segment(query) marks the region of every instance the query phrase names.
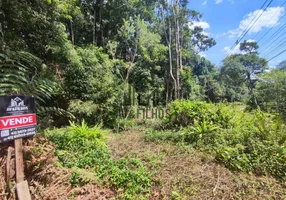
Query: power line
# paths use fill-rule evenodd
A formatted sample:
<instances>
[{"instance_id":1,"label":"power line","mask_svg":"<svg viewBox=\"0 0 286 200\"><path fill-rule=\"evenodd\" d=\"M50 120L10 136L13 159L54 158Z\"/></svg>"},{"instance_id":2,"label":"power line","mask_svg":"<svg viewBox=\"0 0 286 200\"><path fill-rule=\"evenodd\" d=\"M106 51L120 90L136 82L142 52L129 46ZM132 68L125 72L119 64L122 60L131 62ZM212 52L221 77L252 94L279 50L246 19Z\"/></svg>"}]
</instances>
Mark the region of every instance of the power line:
<instances>
[{"instance_id":1,"label":"power line","mask_svg":"<svg viewBox=\"0 0 286 200\"><path fill-rule=\"evenodd\" d=\"M270 5L273 1L274 0L270 0L270 1L260 14L257 18L255 17L259 14L257 13L256 15L252 20L251 22L244 31L232 47L232 50L231 51L237 46L244 37L254 25L266 10ZM266 0L260 9L261 10L268 1L269 0ZM253 23L254 18L255 20Z\"/></svg>"},{"instance_id":2,"label":"power line","mask_svg":"<svg viewBox=\"0 0 286 200\"><path fill-rule=\"evenodd\" d=\"M271 47L273 48L269 51L268 50L268 54L267 54L263 57L269 57L269 56L274 54L275 52L279 51L285 47L286 43L286 37L284 37L280 43L278 43L275 47Z\"/></svg>"},{"instance_id":3,"label":"power line","mask_svg":"<svg viewBox=\"0 0 286 200\"><path fill-rule=\"evenodd\" d=\"M266 50L273 49L273 46L280 43L280 40L282 42L286 37L283 38L283 37L282 38L280 37L277 38L272 42L264 46L264 47L260 53L261 54L264 52L269 52ZM286 31L284 33L283 31L282 37L285 33L286 33ZM279 42L278 43L275 41L278 41L279 39Z\"/></svg>"},{"instance_id":4,"label":"power line","mask_svg":"<svg viewBox=\"0 0 286 200\"><path fill-rule=\"evenodd\" d=\"M275 48L271 48L274 50L272 51L271 51L263 57L267 57L277 51L278 50L282 48L280 47L284 47L286 43L286 40L278 46L275 47L276 51L273 49Z\"/></svg>"},{"instance_id":5,"label":"power line","mask_svg":"<svg viewBox=\"0 0 286 200\"><path fill-rule=\"evenodd\" d=\"M280 16L280 19L266 32L257 42L257 43L261 41L276 25L286 16L286 11L281 18ZM279 9L277 9L277 10L268 20L266 24L268 24L273 17L278 13ZM284 6L286 4L286 0L280 5L280 8ZM259 33L259 32L252 38L255 39L256 37Z\"/></svg>"},{"instance_id":6,"label":"power line","mask_svg":"<svg viewBox=\"0 0 286 200\"><path fill-rule=\"evenodd\" d=\"M261 15L257 18L256 17L258 16L259 12L257 12L257 14L255 16L248 25L247 27L239 37L237 41L235 42L238 43L238 41L242 39L243 38L246 33L247 35L247 32L251 29L253 25L252 24L255 19L259 19ZM269 0L266 0L259 10L262 10L262 9L267 2ZM255 20L254 25L256 22ZM273 0L270 2L271 3ZM262 12L263 15L263 10Z\"/></svg>"},{"instance_id":7,"label":"power line","mask_svg":"<svg viewBox=\"0 0 286 200\"><path fill-rule=\"evenodd\" d=\"M279 20L279 21L268 30L257 42L261 42L259 41L263 40L264 37L277 25L281 20L282 19L286 16L286 11L285 13ZM285 2L286 2L286 1L285 0ZM285 25L285 24L284 23L284 25Z\"/></svg>"},{"instance_id":8,"label":"power line","mask_svg":"<svg viewBox=\"0 0 286 200\"><path fill-rule=\"evenodd\" d=\"M286 52L286 49L285 49L279 53L268 60L268 62L274 59L279 56L285 52Z\"/></svg>"},{"instance_id":9,"label":"power line","mask_svg":"<svg viewBox=\"0 0 286 200\"><path fill-rule=\"evenodd\" d=\"M242 36L239 42L242 40L242 39L249 31L254 25L266 10L270 5L273 1L274 0L271 0L268 4L264 9L257 19L255 21L251 26Z\"/></svg>"},{"instance_id":10,"label":"power line","mask_svg":"<svg viewBox=\"0 0 286 200\"><path fill-rule=\"evenodd\" d=\"M275 37L282 31L284 31L282 30L286 28L286 22L285 24L272 34L268 39L269 40L267 40L261 45L265 45L269 42Z\"/></svg>"}]
</instances>

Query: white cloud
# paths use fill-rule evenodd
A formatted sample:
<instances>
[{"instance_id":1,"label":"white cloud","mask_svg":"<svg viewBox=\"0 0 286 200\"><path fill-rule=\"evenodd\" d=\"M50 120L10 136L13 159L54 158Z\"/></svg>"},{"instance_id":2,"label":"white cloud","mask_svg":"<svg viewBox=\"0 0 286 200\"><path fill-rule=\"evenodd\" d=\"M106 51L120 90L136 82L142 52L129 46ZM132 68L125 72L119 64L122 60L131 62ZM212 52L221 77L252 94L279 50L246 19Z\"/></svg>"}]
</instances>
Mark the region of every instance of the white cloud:
<instances>
[{"instance_id":1,"label":"white cloud","mask_svg":"<svg viewBox=\"0 0 286 200\"><path fill-rule=\"evenodd\" d=\"M280 18L284 13L284 7L269 7L261 16L260 15L263 11L264 10L259 9L246 15L245 19L241 20L238 28L233 30L228 31L228 34L230 38L236 37L242 34L244 30L248 29L250 26L251 28L248 33L250 34L252 33L256 33L260 31L264 28L269 28L277 25L278 21ZM259 17L257 16L261 17L256 21L257 20L255 19Z\"/></svg>"},{"instance_id":2,"label":"white cloud","mask_svg":"<svg viewBox=\"0 0 286 200\"><path fill-rule=\"evenodd\" d=\"M210 26L207 22L203 21L193 21L189 27L191 28L189 29L194 29L196 27L200 27L204 29L205 31L205 29L209 29L210 27Z\"/></svg>"},{"instance_id":3,"label":"white cloud","mask_svg":"<svg viewBox=\"0 0 286 200\"><path fill-rule=\"evenodd\" d=\"M215 0L215 3L218 4L222 3L224 1L222 0Z\"/></svg>"},{"instance_id":4,"label":"white cloud","mask_svg":"<svg viewBox=\"0 0 286 200\"><path fill-rule=\"evenodd\" d=\"M206 0L202 3L202 7L203 6L207 5L207 0Z\"/></svg>"},{"instance_id":5,"label":"white cloud","mask_svg":"<svg viewBox=\"0 0 286 200\"><path fill-rule=\"evenodd\" d=\"M227 46L228 47L224 47L222 51L227 55L234 54L245 54L245 52L240 51L240 42L238 45L237 44L233 50L232 51L231 47ZM247 40L247 42L254 42L256 41L252 39L248 39L250 40Z\"/></svg>"},{"instance_id":6,"label":"white cloud","mask_svg":"<svg viewBox=\"0 0 286 200\"><path fill-rule=\"evenodd\" d=\"M249 42L256 42L256 40L252 39L249 39L245 41Z\"/></svg>"},{"instance_id":7,"label":"white cloud","mask_svg":"<svg viewBox=\"0 0 286 200\"><path fill-rule=\"evenodd\" d=\"M195 27L200 27L204 30L203 33L204 34L208 36L209 35L210 35L209 33L205 32L205 30L210 28L210 26L207 22L203 21L192 21L189 26L189 27L192 31Z\"/></svg>"},{"instance_id":8,"label":"white cloud","mask_svg":"<svg viewBox=\"0 0 286 200\"><path fill-rule=\"evenodd\" d=\"M202 57L207 58L207 56L204 52L200 52L199 55Z\"/></svg>"},{"instance_id":9,"label":"white cloud","mask_svg":"<svg viewBox=\"0 0 286 200\"><path fill-rule=\"evenodd\" d=\"M242 52L239 50L239 45L238 45L232 50L231 51L231 47L227 46L228 47L224 47L222 51L227 55L234 54L238 54Z\"/></svg>"}]
</instances>

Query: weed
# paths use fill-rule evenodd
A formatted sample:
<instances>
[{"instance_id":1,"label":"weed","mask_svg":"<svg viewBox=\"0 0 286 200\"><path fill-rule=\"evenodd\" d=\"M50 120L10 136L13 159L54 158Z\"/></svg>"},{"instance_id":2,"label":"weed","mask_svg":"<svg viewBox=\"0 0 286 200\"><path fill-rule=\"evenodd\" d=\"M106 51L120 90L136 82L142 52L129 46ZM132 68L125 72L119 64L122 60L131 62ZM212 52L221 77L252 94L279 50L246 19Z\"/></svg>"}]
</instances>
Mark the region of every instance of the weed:
<instances>
[{"instance_id":1,"label":"weed","mask_svg":"<svg viewBox=\"0 0 286 200\"><path fill-rule=\"evenodd\" d=\"M147 166L150 170L154 170L162 165L162 160L165 155L165 153L161 152L157 154L156 154L149 152L145 152L144 155L144 161L146 161L147 165Z\"/></svg>"},{"instance_id":2,"label":"weed","mask_svg":"<svg viewBox=\"0 0 286 200\"><path fill-rule=\"evenodd\" d=\"M236 108L220 104L216 107L212 104L184 101L175 101L170 104L169 114L166 118L165 123L172 129L161 131L153 129L148 129L144 140L158 142L160 141L191 145L198 149L212 153L216 158L220 162L230 169L246 172L253 172L257 174L270 174L278 178L286 179L286 128L280 118L258 110L249 113ZM178 131L177 127L182 127Z\"/></svg>"},{"instance_id":3,"label":"weed","mask_svg":"<svg viewBox=\"0 0 286 200\"><path fill-rule=\"evenodd\" d=\"M105 137L106 131L102 130L100 126L96 126L90 129L83 120L80 126L71 122L71 126L65 129L59 129L51 131L46 131L46 136L56 144L56 152L59 159L63 166L72 168L87 169L92 170L100 181L104 184L108 185L115 189L118 193L119 198L126 199L137 199L142 194L147 194L150 192L151 180L151 174L148 173L142 163L136 159L132 159L122 158L118 160L113 160L110 158L110 154L105 143ZM69 182L74 186L78 186L80 184L85 184L88 179L83 179L78 170L74 170Z\"/></svg>"},{"instance_id":4,"label":"weed","mask_svg":"<svg viewBox=\"0 0 286 200\"><path fill-rule=\"evenodd\" d=\"M132 127L136 126L136 123L134 119L124 119L118 118L116 121L115 128L116 126L116 130L117 132L130 130Z\"/></svg>"},{"instance_id":5,"label":"weed","mask_svg":"<svg viewBox=\"0 0 286 200\"><path fill-rule=\"evenodd\" d=\"M72 187L76 187L79 186L79 181L80 183L79 179L79 175L77 171L73 171L73 172L69 180L70 184L71 182Z\"/></svg>"}]
</instances>

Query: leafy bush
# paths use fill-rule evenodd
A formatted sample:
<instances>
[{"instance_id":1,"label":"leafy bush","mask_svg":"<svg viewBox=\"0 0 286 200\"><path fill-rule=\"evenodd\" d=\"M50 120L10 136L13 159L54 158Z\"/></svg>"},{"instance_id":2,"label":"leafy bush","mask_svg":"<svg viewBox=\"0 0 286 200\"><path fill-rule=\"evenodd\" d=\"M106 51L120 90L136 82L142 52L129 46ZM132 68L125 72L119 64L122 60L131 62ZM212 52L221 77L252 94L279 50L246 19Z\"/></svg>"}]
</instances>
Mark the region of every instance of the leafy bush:
<instances>
[{"instance_id":1,"label":"leafy bush","mask_svg":"<svg viewBox=\"0 0 286 200\"><path fill-rule=\"evenodd\" d=\"M176 100L169 104L169 108L168 113L166 117L165 122L169 127L186 127L186 126L194 124L195 120L199 120L200 122L203 118L207 118L206 119L210 118L213 113L211 111L212 104L208 104L201 102L193 102L188 100L184 101Z\"/></svg>"},{"instance_id":2,"label":"leafy bush","mask_svg":"<svg viewBox=\"0 0 286 200\"><path fill-rule=\"evenodd\" d=\"M104 134L106 134L106 131L101 130L101 126L96 126L93 128L88 128L84 120L81 125L76 125L72 123L70 127L61 129L57 129L50 131L46 131L46 136L53 142L57 145L57 155L60 161L64 166L69 167L74 167L72 166L81 167L88 167L88 166L104 164L104 159L109 159L109 153L104 141Z\"/></svg>"},{"instance_id":3,"label":"leafy bush","mask_svg":"<svg viewBox=\"0 0 286 200\"><path fill-rule=\"evenodd\" d=\"M164 131L159 131L152 129L148 129L145 139L148 141L170 141L176 143L182 143L193 146L198 149L212 153L216 158L220 162L230 169L247 172L251 171L257 174L270 174L279 178L286 179L286 127L282 122L280 118L270 114L265 113L259 110L251 112L245 112L240 107L218 104L215 108L214 104L183 102L176 101L171 103L169 115L166 120L170 127L187 126L177 132L173 129ZM203 113L195 113L197 112L205 112Z\"/></svg>"},{"instance_id":4,"label":"leafy bush","mask_svg":"<svg viewBox=\"0 0 286 200\"><path fill-rule=\"evenodd\" d=\"M147 128L163 129L164 129L166 125L161 119L144 119L140 120L137 120L137 124L140 125L141 125Z\"/></svg>"},{"instance_id":5,"label":"leafy bush","mask_svg":"<svg viewBox=\"0 0 286 200\"><path fill-rule=\"evenodd\" d=\"M151 175L146 170L140 160L123 158L119 160L113 160L110 158L110 154L104 140L105 140L106 131L102 130L100 124L90 129L84 121L79 125L72 123L70 127L46 131L45 134L50 140L56 144L56 153L60 162L63 166L71 168L73 167L87 169L94 171L98 179L102 181L102 183L112 187L117 191L121 199L135 199L142 194L149 193L149 188L151 184ZM78 175L76 171L70 179L70 182L75 186L83 182Z\"/></svg>"},{"instance_id":6,"label":"leafy bush","mask_svg":"<svg viewBox=\"0 0 286 200\"><path fill-rule=\"evenodd\" d=\"M269 73L262 74L261 78L265 81L259 81L256 86L255 91L254 89L257 99L257 101L261 109L265 110L272 113L278 113L283 116L283 117L286 121L286 72L282 71L283 70L275 69L277 70L273 70Z\"/></svg>"},{"instance_id":7,"label":"leafy bush","mask_svg":"<svg viewBox=\"0 0 286 200\"><path fill-rule=\"evenodd\" d=\"M171 130L169 130L159 131L152 128L150 128L146 130L145 141L150 142L155 142L160 143L161 141L164 142L182 143L186 142L184 141L185 137L183 132L175 132Z\"/></svg>"},{"instance_id":8,"label":"leafy bush","mask_svg":"<svg viewBox=\"0 0 286 200\"><path fill-rule=\"evenodd\" d=\"M118 94L120 89L120 85L117 78L115 73L113 73L113 62L108 55L104 53L102 48L99 48L94 45L89 45L84 48L79 48L81 47L74 48L70 42L66 41L63 46L59 46L55 45L51 49L54 55L60 63L64 63L63 73L64 83L64 91L66 91L69 98L72 99L77 99L94 101L96 103L104 103L111 102L115 100Z\"/></svg>"},{"instance_id":9,"label":"leafy bush","mask_svg":"<svg viewBox=\"0 0 286 200\"><path fill-rule=\"evenodd\" d=\"M92 126L96 124L102 123L102 124L107 127L111 127L115 124L116 116L117 118L116 111L116 107L111 104L95 104L94 102L90 101L72 100L69 106L68 111L74 115L77 120L77 122L81 122L82 120L86 121L88 125Z\"/></svg>"},{"instance_id":10,"label":"leafy bush","mask_svg":"<svg viewBox=\"0 0 286 200\"><path fill-rule=\"evenodd\" d=\"M87 184L86 183L86 181L81 177L79 172L76 170L74 170L69 180L70 184L71 182L72 187L77 187L83 185Z\"/></svg>"},{"instance_id":11,"label":"leafy bush","mask_svg":"<svg viewBox=\"0 0 286 200\"><path fill-rule=\"evenodd\" d=\"M136 121L133 119L126 119L118 118L116 121L116 122L115 126L117 131L119 132L120 131L125 131L129 130L133 127L136 126Z\"/></svg>"}]
</instances>

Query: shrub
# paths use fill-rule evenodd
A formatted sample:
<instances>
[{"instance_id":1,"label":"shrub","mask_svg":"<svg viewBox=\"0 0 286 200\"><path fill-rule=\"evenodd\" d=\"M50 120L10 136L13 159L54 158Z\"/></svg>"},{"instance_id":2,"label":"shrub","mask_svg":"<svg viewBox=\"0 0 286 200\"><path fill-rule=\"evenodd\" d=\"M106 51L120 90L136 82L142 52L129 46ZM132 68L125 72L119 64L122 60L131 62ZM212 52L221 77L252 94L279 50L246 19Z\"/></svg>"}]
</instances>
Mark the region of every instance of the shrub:
<instances>
[{"instance_id":1,"label":"shrub","mask_svg":"<svg viewBox=\"0 0 286 200\"><path fill-rule=\"evenodd\" d=\"M166 124L160 119L144 119L140 120L141 119L137 120L137 124L141 126L144 126L146 128L164 129L165 129Z\"/></svg>"},{"instance_id":2,"label":"shrub","mask_svg":"<svg viewBox=\"0 0 286 200\"><path fill-rule=\"evenodd\" d=\"M155 130L152 128L150 128L146 130L145 141L150 142L159 142L161 141L166 142L183 143L185 138L185 135L181 132L176 132L169 130L161 131Z\"/></svg>"},{"instance_id":3,"label":"shrub","mask_svg":"<svg viewBox=\"0 0 286 200\"><path fill-rule=\"evenodd\" d=\"M230 169L247 172L253 172L257 174L270 174L279 178L286 179L286 128L279 117L257 110L250 113L245 111L239 107L220 104L216 105L203 103L192 103L189 101L176 101L171 103L169 115L166 120L170 127L187 126L177 131L173 129L164 131L158 131L151 129L147 130L145 139L149 141L170 141L176 143L182 143L193 146L198 149L212 153L216 158L220 162ZM205 112L203 113L195 113L197 112Z\"/></svg>"},{"instance_id":4,"label":"shrub","mask_svg":"<svg viewBox=\"0 0 286 200\"><path fill-rule=\"evenodd\" d=\"M104 164L104 159L109 159L109 155L108 150L104 141L104 136L106 133L106 131L101 130L101 126L96 126L92 128L88 128L84 120L81 125L77 125L72 122L70 127L61 129L57 129L50 131L46 131L45 135L53 142L57 145L57 155L60 161L64 166L69 167L74 167L72 166L81 167L86 167L94 165Z\"/></svg>"},{"instance_id":5,"label":"shrub","mask_svg":"<svg viewBox=\"0 0 286 200\"><path fill-rule=\"evenodd\" d=\"M133 119L123 119L119 118L116 120L116 124L114 126L117 132L121 131L125 131L129 130L133 127L136 126L136 121Z\"/></svg>"},{"instance_id":6,"label":"shrub","mask_svg":"<svg viewBox=\"0 0 286 200\"><path fill-rule=\"evenodd\" d=\"M276 69L274 70L273 70L269 73L263 73L262 77L264 81L260 81L258 82L254 91L257 98L257 102L261 109L265 110L272 113L278 113L283 116L283 117L286 121L286 73L281 70L277 69Z\"/></svg>"},{"instance_id":7,"label":"shrub","mask_svg":"<svg viewBox=\"0 0 286 200\"><path fill-rule=\"evenodd\" d=\"M208 107L212 104L208 104L201 102L193 102L188 100L184 101L176 100L169 104L169 110L166 117L165 122L170 127L181 127L179 126L185 127L194 124L195 119L196 120L200 120L209 116L207 115L211 115L209 108Z\"/></svg>"},{"instance_id":8,"label":"shrub","mask_svg":"<svg viewBox=\"0 0 286 200\"><path fill-rule=\"evenodd\" d=\"M111 104L95 104L94 102L90 101L72 100L69 106L68 111L74 115L77 120L78 123L84 120L86 121L88 125L92 126L100 123L107 127L112 127L115 122L117 116L116 111L116 107Z\"/></svg>"},{"instance_id":9,"label":"shrub","mask_svg":"<svg viewBox=\"0 0 286 200\"><path fill-rule=\"evenodd\" d=\"M142 194L149 193L151 182L151 176L140 161L135 159L129 159L123 158L119 160L113 160L110 158L110 154L105 143L105 139L106 131L102 130L100 124L90 129L84 121L79 125L72 123L70 127L46 131L45 134L50 140L56 144L56 153L60 162L63 166L71 168L75 167L94 171L97 177L102 183L112 187L117 191L121 199L135 199ZM70 179L73 186L83 182L79 177L76 171Z\"/></svg>"}]
</instances>

